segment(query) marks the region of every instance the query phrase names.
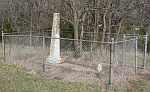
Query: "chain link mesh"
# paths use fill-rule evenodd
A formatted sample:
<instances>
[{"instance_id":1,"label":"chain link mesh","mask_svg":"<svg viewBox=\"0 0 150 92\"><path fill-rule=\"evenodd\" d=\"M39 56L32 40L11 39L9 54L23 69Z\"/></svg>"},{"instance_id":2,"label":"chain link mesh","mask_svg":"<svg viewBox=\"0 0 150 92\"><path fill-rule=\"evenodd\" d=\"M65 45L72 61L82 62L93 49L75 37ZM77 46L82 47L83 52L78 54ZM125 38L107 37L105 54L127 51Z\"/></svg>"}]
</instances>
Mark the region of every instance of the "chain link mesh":
<instances>
[{"instance_id":1,"label":"chain link mesh","mask_svg":"<svg viewBox=\"0 0 150 92\"><path fill-rule=\"evenodd\" d=\"M119 37L119 39L123 39L121 40L117 40L118 38L115 38L114 43L110 42L110 39L106 42L95 41L92 37L87 39L86 35L82 40L69 39L65 38L60 38L60 41L61 59L64 63L56 65L48 64L47 59L50 54L50 51L51 39L55 39L57 38L52 38L46 35L37 35L39 34L29 35L14 34L12 35L6 35L4 36L5 42L5 58L7 62L7 63L14 64L18 64L24 67L28 70L34 70L38 72L46 71L44 72L46 73L42 73L42 76L47 78L54 79L58 79L76 82L80 81L84 81L97 82L102 81L106 83L106 85L110 81L115 84L121 85L124 81L125 82L137 72L141 71L143 67L143 60L144 58L143 53L144 44L142 44L143 46L139 45L144 40L139 37L136 41L136 37L132 36L128 36L124 37L123 35ZM101 71L98 71L98 65L101 65L102 68ZM116 36L112 35L111 38ZM88 40L90 39L94 40L92 41ZM137 49L136 48L137 45Z\"/></svg>"}]
</instances>

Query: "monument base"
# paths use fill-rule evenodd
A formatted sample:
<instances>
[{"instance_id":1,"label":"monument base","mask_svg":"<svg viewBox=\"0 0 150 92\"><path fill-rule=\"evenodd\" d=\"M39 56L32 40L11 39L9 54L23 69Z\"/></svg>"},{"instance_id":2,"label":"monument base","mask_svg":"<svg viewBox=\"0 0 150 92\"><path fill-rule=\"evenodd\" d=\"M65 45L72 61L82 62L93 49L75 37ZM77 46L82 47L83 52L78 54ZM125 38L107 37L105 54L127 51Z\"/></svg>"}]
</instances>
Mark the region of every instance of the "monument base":
<instances>
[{"instance_id":1,"label":"monument base","mask_svg":"<svg viewBox=\"0 0 150 92\"><path fill-rule=\"evenodd\" d=\"M63 58L57 58L49 57L46 59L46 63L47 62L51 64L61 64L65 62L61 59Z\"/></svg>"}]
</instances>

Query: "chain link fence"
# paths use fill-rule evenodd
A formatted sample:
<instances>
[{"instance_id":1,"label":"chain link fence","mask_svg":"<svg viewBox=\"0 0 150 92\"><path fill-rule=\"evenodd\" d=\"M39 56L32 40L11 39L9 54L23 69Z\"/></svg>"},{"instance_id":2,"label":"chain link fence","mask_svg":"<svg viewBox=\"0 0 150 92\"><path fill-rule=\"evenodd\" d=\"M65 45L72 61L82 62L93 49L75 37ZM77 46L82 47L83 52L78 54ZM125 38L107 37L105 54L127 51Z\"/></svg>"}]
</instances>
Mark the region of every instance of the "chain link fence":
<instances>
[{"instance_id":1,"label":"chain link fence","mask_svg":"<svg viewBox=\"0 0 150 92\"><path fill-rule=\"evenodd\" d=\"M61 61L65 63L54 65L47 63L47 59L50 54L50 49L51 39L57 39L55 38L51 38L48 33L35 33L31 35L32 34L27 32L25 36L24 33L13 33L9 34L5 33L7 34L3 34L2 53L4 57L4 61L7 63L11 64L15 64L23 66L28 71L34 70L35 71L39 73L44 77L50 79L55 79L67 81L76 82L85 81L91 83L100 82L100 81L106 84L115 84L120 85L124 84L137 73L139 72L148 66L146 50L146 42L147 36L127 35L122 34L117 38L115 34L111 35L109 40L105 42L96 41L94 40L84 39L80 40L64 38L60 38ZM78 43L78 46L75 46L75 43ZM111 34L106 34L106 36L110 35ZM116 40L118 39L122 39L120 40Z\"/></svg>"}]
</instances>

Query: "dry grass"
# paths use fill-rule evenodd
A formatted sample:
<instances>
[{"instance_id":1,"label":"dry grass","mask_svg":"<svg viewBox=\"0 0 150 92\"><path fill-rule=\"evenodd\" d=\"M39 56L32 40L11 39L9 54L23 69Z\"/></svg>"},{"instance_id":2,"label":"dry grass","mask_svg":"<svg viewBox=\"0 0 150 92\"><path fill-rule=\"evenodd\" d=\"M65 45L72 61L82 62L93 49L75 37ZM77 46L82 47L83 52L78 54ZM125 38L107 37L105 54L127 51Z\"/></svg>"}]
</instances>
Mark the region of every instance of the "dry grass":
<instances>
[{"instance_id":1,"label":"dry grass","mask_svg":"<svg viewBox=\"0 0 150 92\"><path fill-rule=\"evenodd\" d=\"M101 92L99 87L96 85L90 85L86 83L70 83L62 81L54 80L47 80L43 79L37 75L32 75L27 73L21 68L17 66L13 65L0 64L0 92Z\"/></svg>"},{"instance_id":2,"label":"dry grass","mask_svg":"<svg viewBox=\"0 0 150 92\"><path fill-rule=\"evenodd\" d=\"M70 50L64 50L66 51L61 53L61 54L65 62L65 63L57 65L51 65L46 63L46 59L49 54L49 48L45 48L45 50L42 49L44 48L36 47L32 47L32 48L24 46L19 46L13 45L15 46L7 47L6 52L6 59L7 63L12 64L18 64L23 67L28 71L32 71L33 70L39 73L44 77L42 78L51 79L55 79L67 81L72 82L76 82L85 81L91 83L97 83L101 80L102 80L107 83L108 83L109 73L109 52L108 48L105 53L103 50L103 56L100 49L93 51L92 56L90 52L86 51L84 52L80 58L75 58L74 56L74 52ZM130 76L133 74L134 70L134 69L127 66L123 66L114 62L113 61L112 72L112 80L113 82L118 84L118 82L125 81L127 80L128 76ZM98 73L97 69L97 65L100 63L102 63L103 69L101 73ZM45 70L46 70L43 74L43 62L45 62ZM115 57L119 57L120 54L116 54L119 55Z\"/></svg>"},{"instance_id":3,"label":"dry grass","mask_svg":"<svg viewBox=\"0 0 150 92\"><path fill-rule=\"evenodd\" d=\"M81 57L80 58L76 58L75 59L73 50L67 49L62 51L61 54L65 62L66 63L55 65L48 64L44 61L46 61L46 59L49 54L49 49L48 47L43 50L43 48L37 47L32 47L32 48L21 45L11 45L11 48L8 44L8 46L6 46L6 59L7 63L11 64L15 64L25 68L28 73L35 74L41 74L41 76L45 79L57 80L61 80L69 82L86 82L92 84L102 83L106 84L108 83L109 69L109 49L107 49L102 53L100 49L97 49L93 50L93 53L86 51L83 52ZM122 59L120 50L118 49L115 54L113 63L112 68L112 81L114 85L114 89L118 87L120 91L118 92L126 92L127 88L128 87L122 88L127 85L128 81L134 74L135 70L134 65L135 61L135 57L134 51L130 50L126 52L126 64L134 67L125 66L127 65L122 66L120 63ZM100 73L97 72L97 65L102 62L103 67L103 71ZM142 57L141 53L138 52L139 57L138 61L139 63L137 64L141 65L142 63L140 59ZM46 63L45 68L46 72L42 72L43 68L43 62L44 62ZM121 86L121 88L119 87L117 86Z\"/></svg>"},{"instance_id":4,"label":"dry grass","mask_svg":"<svg viewBox=\"0 0 150 92\"><path fill-rule=\"evenodd\" d=\"M75 51L69 44L69 47L65 47L64 49L61 49L61 55L65 63L57 65L55 65L47 64L46 62L46 58L48 57L49 53L49 47L45 47L44 49L40 46L34 44L34 47L30 47L25 45L19 45L21 44L20 42L18 46L17 44L7 44L6 47L6 59L7 63L12 64L18 64L23 67L29 72L30 72L34 71L42 76L47 79L54 79L72 82L78 82L85 81L92 84L93 83L98 83L102 80L103 82L108 83L109 74L109 67L110 57L109 48L102 49L98 48L94 48L92 51L88 50L84 50L81 57L75 58L75 54L79 54L79 52L75 52ZM120 46L115 48L117 49L116 50L113 57L112 74L111 79L112 77L112 82L119 85L127 83L129 77L134 75L135 70L134 64L135 62L135 54L134 50L131 49L126 51L126 61L124 66L121 65L122 59L122 49L121 51ZM97 67L98 64L102 64L103 68L102 72L98 74ZM46 64L45 66L45 72L43 72L43 62L45 62ZM139 57L141 57L140 53L138 53ZM141 62L138 64L141 65ZM131 68L130 66L126 65L131 65ZM39 41L37 40L38 41L34 43L36 43Z\"/></svg>"}]
</instances>

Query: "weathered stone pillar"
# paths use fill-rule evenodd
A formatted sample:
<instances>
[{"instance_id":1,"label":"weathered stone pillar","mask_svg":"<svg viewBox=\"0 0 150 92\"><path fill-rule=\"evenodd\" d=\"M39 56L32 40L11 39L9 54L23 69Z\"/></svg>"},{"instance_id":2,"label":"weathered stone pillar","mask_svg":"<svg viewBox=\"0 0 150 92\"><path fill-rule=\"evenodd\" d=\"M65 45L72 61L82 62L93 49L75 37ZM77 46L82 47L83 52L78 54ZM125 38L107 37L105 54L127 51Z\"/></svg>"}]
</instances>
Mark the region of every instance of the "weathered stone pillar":
<instances>
[{"instance_id":1,"label":"weathered stone pillar","mask_svg":"<svg viewBox=\"0 0 150 92\"><path fill-rule=\"evenodd\" d=\"M50 54L48 58L47 57L48 62L52 64L56 64L61 63L60 50L60 14L58 13L54 13L53 18L52 34L51 36L52 38L51 39L50 50Z\"/></svg>"}]
</instances>

